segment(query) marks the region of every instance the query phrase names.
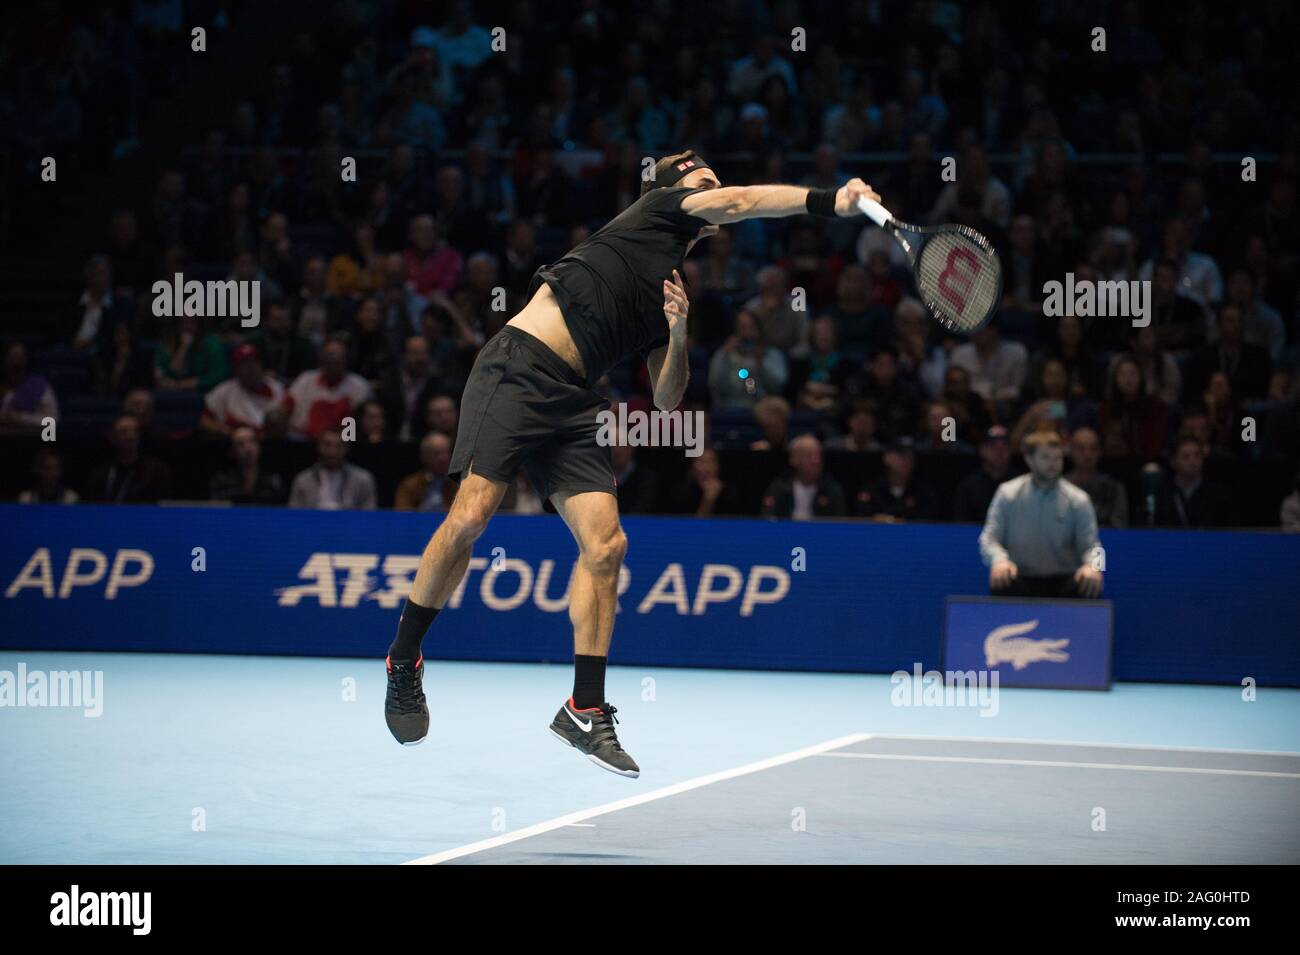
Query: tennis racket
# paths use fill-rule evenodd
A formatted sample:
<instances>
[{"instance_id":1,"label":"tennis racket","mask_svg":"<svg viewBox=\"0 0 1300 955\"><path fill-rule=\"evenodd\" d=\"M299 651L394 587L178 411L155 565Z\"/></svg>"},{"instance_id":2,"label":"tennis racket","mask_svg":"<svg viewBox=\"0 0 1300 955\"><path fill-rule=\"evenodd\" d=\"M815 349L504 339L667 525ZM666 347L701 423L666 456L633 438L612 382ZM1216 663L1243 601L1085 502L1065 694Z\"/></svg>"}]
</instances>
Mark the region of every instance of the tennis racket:
<instances>
[{"instance_id":1,"label":"tennis racket","mask_svg":"<svg viewBox=\"0 0 1300 955\"><path fill-rule=\"evenodd\" d=\"M999 257L987 238L971 228L954 224L931 227L920 227L900 222L881 204L867 197L858 199L859 209L898 241L908 258L917 287L928 310L939 323L953 331L968 335L985 326L997 311L1002 288L1002 270Z\"/></svg>"}]
</instances>

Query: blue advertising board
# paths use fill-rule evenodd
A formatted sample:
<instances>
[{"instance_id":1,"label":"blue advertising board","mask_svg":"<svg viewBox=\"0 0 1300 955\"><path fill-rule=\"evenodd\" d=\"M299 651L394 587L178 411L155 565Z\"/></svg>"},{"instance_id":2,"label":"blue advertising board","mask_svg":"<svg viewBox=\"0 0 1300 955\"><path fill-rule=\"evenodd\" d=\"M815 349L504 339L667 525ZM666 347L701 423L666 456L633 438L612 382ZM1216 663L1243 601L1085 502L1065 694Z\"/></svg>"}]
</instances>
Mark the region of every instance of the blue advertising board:
<instances>
[{"instance_id":1,"label":"blue advertising board","mask_svg":"<svg viewBox=\"0 0 1300 955\"><path fill-rule=\"evenodd\" d=\"M60 506L0 504L0 648L287 654L383 657L422 549L440 516L394 512L325 512L251 508ZM624 521L630 544L622 573L611 663L886 673L940 664L946 596L987 592L987 571L978 560L977 526L630 517ZM1115 611L1114 678L1130 680L1300 685L1296 622L1300 590L1300 534L1104 530L1106 591ZM476 545L468 574L424 644L430 658L567 662L573 653L565 594L578 549L556 516L498 515Z\"/></svg>"},{"instance_id":2,"label":"blue advertising board","mask_svg":"<svg viewBox=\"0 0 1300 955\"><path fill-rule=\"evenodd\" d=\"M999 687L1020 687L1106 690L1111 684L1112 603L1102 600L1056 600L1023 598L957 597L948 598L944 633L943 669L955 671L997 671Z\"/></svg>"}]
</instances>

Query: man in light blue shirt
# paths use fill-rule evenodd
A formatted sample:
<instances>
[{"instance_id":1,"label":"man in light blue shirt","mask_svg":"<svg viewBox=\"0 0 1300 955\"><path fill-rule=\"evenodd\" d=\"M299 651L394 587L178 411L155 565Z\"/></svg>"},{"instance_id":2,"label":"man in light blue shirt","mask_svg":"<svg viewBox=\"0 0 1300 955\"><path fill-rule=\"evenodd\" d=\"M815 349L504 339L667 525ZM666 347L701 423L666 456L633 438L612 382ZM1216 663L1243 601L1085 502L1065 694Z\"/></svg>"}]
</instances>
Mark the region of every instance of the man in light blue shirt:
<instances>
[{"instance_id":1,"label":"man in light blue shirt","mask_svg":"<svg viewBox=\"0 0 1300 955\"><path fill-rule=\"evenodd\" d=\"M1061 477L1065 453L1060 435L1051 429L1030 434L1022 445L1029 473L1001 484L993 497L979 541L982 559L990 569L990 588L993 595L1051 597L1098 597L1102 591L1102 563L1094 509L1086 492Z\"/></svg>"}]
</instances>

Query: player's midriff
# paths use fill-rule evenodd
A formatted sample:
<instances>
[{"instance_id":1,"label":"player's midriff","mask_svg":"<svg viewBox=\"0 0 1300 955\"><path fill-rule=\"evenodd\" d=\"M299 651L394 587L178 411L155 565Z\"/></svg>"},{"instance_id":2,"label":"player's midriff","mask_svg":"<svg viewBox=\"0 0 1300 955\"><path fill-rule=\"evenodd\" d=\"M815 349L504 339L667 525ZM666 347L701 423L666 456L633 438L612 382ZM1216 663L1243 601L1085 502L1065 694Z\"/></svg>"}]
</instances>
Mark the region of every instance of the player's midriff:
<instances>
[{"instance_id":1,"label":"player's midriff","mask_svg":"<svg viewBox=\"0 0 1300 955\"><path fill-rule=\"evenodd\" d=\"M525 307L507 323L529 333L557 354L567 364L585 378L585 371L579 351L571 335L558 303L549 285L542 283Z\"/></svg>"}]
</instances>

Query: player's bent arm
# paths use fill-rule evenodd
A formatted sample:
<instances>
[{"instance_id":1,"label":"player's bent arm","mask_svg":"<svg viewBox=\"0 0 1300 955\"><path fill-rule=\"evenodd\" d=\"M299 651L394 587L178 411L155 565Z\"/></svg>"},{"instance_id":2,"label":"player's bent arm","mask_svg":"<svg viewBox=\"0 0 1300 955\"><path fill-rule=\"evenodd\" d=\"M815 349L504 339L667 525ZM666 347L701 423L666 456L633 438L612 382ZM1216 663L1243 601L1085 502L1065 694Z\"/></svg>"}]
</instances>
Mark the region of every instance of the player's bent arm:
<instances>
[{"instance_id":1,"label":"player's bent arm","mask_svg":"<svg viewBox=\"0 0 1300 955\"><path fill-rule=\"evenodd\" d=\"M684 337L652 351L647 355L646 362L653 390L654 405L660 410L667 412L675 409L683 399L689 378L689 365L686 352L686 342Z\"/></svg>"}]
</instances>

